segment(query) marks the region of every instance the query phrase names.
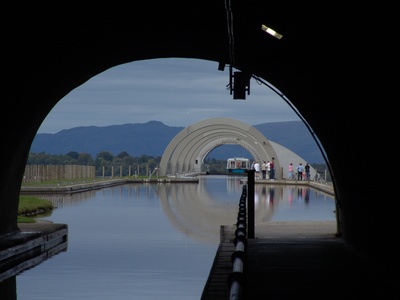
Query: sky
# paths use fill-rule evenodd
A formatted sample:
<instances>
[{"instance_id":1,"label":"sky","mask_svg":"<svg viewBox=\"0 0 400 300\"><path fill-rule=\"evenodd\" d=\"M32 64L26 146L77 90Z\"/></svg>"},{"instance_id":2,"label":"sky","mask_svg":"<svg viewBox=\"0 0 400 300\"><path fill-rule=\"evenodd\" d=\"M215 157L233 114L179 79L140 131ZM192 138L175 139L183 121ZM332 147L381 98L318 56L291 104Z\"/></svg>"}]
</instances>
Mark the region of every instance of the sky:
<instances>
[{"instance_id":1,"label":"sky","mask_svg":"<svg viewBox=\"0 0 400 300\"><path fill-rule=\"evenodd\" d=\"M245 100L234 100L227 86L229 82L229 66L225 67L225 71L218 71L218 63L204 60L181 58L166 58L150 60L137 61L113 67L94 77L72 91L57 103L47 116L37 133L56 133L64 129L85 126L103 126L142 123L153 121L159 121L168 126L186 127L194 123L211 118L229 118L241 121L251 126L271 122L300 121L299 117L291 107L272 89L252 78L250 82L250 93Z\"/></svg>"}]
</instances>

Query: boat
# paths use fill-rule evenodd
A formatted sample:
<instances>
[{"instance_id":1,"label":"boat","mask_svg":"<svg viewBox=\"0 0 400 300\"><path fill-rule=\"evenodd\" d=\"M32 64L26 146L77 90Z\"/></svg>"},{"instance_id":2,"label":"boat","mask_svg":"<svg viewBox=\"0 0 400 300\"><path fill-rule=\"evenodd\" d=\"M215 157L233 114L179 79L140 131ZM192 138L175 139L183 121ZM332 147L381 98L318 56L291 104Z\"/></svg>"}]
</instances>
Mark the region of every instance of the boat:
<instances>
[{"instance_id":1,"label":"boat","mask_svg":"<svg viewBox=\"0 0 400 300\"><path fill-rule=\"evenodd\" d=\"M232 174L237 174L244 173L248 170L249 170L251 166L250 159L242 157L236 158L238 157L233 157L235 158L228 158L227 161L226 172Z\"/></svg>"}]
</instances>

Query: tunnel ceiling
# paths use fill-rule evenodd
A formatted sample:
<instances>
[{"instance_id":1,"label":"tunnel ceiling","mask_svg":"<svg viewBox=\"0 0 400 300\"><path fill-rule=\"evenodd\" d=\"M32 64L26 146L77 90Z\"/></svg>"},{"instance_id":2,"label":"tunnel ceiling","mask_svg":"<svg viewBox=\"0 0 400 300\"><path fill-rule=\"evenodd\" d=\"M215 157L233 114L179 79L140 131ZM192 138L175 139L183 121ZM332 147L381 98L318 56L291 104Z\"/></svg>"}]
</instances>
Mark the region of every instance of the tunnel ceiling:
<instances>
[{"instance_id":1,"label":"tunnel ceiling","mask_svg":"<svg viewBox=\"0 0 400 300\"><path fill-rule=\"evenodd\" d=\"M152 58L175 57L187 57L211 60L225 64L266 79L281 90L295 76L301 76L302 71L307 70L309 76L318 77L324 70L326 53L322 51L327 45L332 52L337 46L338 40L343 38L336 29L341 26L333 23L330 28L325 25L330 24L325 21L323 29L316 26L321 18L328 18L328 16L305 13L300 14L295 10L271 10L266 1L202 1L195 3L190 1L168 2L162 1L142 2L139 7L123 7L105 2L98 2L94 5L76 4L69 4L50 14L43 3L27 4L23 9L14 7L19 13L17 18L8 19L7 28L13 27L12 35L7 37L13 44L13 56L17 50L20 54L18 61L10 60L4 63L25 68L41 68L46 61L45 73L49 82L67 80L75 88L93 76L113 66L131 61ZM284 36L280 40L260 30L263 24L274 29ZM311 70L310 59L319 59L321 69ZM285 52L287 47L295 48L296 52L288 57ZM291 91L288 84L285 89L290 97ZM318 57L312 54L318 50ZM18 73L18 68L10 68ZM73 74L75 79L68 78ZM28 26L20 26L21 22ZM29 45L29 53L25 50ZM60 66L63 71L60 75Z\"/></svg>"}]
</instances>

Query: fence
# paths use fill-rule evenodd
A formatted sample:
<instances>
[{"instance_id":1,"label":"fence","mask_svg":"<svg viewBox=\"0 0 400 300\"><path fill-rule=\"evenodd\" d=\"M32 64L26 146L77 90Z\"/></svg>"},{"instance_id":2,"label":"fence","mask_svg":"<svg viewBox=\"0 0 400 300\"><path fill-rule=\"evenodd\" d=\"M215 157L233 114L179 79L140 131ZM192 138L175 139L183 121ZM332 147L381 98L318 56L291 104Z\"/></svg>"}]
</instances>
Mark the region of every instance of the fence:
<instances>
[{"instance_id":1,"label":"fence","mask_svg":"<svg viewBox=\"0 0 400 300\"><path fill-rule=\"evenodd\" d=\"M54 181L58 181L78 179L95 179L95 166L75 165L27 165L24 172L23 183L36 183Z\"/></svg>"}]
</instances>

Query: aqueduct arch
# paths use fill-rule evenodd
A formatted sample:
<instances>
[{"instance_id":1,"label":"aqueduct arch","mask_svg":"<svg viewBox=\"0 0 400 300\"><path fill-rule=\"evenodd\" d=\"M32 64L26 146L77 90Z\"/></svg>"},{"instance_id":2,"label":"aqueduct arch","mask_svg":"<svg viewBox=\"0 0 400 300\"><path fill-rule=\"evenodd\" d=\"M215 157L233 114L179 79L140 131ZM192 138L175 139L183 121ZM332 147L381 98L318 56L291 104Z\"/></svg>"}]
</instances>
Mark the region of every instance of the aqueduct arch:
<instances>
[{"instance_id":1,"label":"aqueduct arch","mask_svg":"<svg viewBox=\"0 0 400 300\"><path fill-rule=\"evenodd\" d=\"M241 146L250 152L254 159L258 161L266 161L275 159L276 170L280 170L280 164L279 159L272 145L263 134L253 127L240 121L227 118L213 118L198 122L187 127L177 134L168 145L164 152L160 163L159 172L160 176L165 176L169 174L178 174L190 172L200 172L204 160L208 153L219 146L231 144ZM279 178L283 175L277 171L276 177Z\"/></svg>"}]
</instances>

